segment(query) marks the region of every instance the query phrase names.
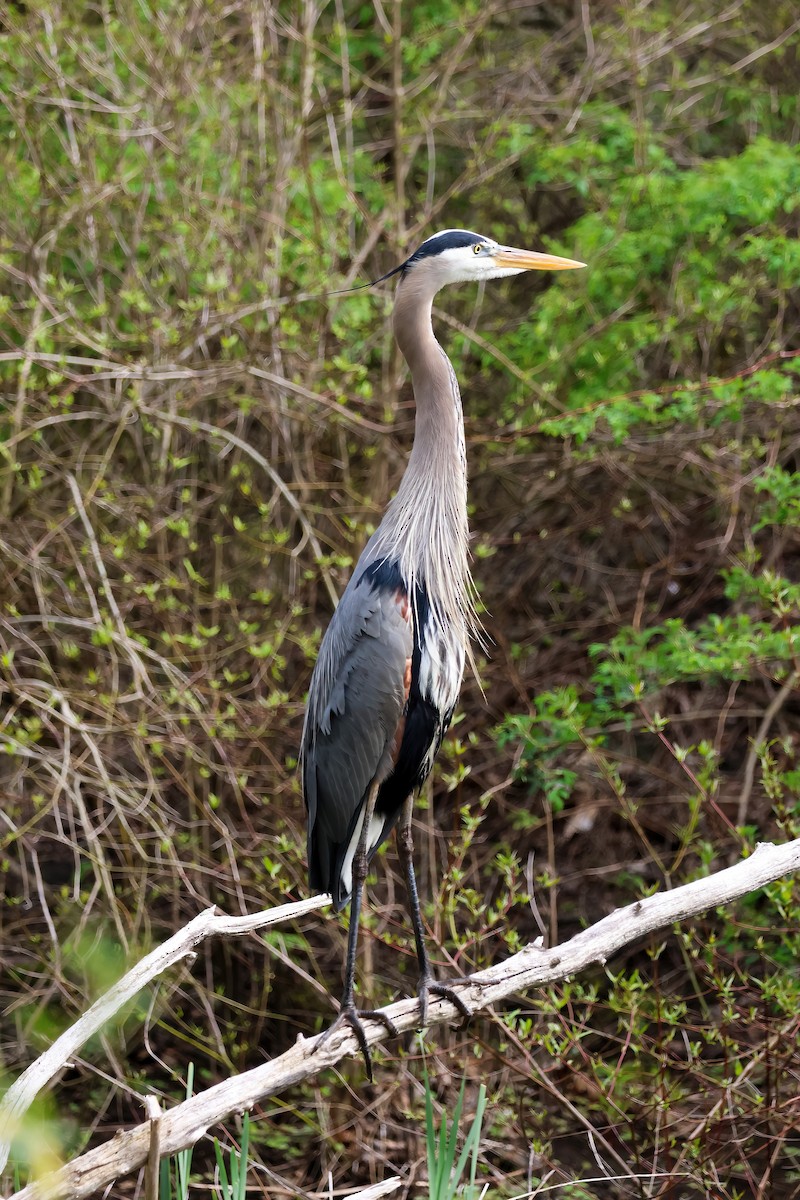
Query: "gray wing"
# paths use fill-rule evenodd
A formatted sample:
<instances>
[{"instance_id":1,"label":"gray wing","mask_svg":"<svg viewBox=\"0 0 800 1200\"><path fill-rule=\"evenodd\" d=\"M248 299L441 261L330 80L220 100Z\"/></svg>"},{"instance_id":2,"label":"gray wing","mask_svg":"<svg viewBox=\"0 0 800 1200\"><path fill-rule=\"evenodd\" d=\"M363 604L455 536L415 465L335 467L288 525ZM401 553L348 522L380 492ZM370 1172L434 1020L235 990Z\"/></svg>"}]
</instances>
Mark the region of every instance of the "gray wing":
<instances>
[{"instance_id":1,"label":"gray wing","mask_svg":"<svg viewBox=\"0 0 800 1200\"><path fill-rule=\"evenodd\" d=\"M350 866L360 827L359 818L372 781L382 781L390 774L406 700L407 680L413 645L411 609L403 589L380 587L361 573L349 583L324 638L311 682L302 745L303 784L308 816L308 859L311 886L331 892L337 909L344 905L351 890ZM381 818L370 831L369 850L374 850L388 833L394 820Z\"/></svg>"}]
</instances>

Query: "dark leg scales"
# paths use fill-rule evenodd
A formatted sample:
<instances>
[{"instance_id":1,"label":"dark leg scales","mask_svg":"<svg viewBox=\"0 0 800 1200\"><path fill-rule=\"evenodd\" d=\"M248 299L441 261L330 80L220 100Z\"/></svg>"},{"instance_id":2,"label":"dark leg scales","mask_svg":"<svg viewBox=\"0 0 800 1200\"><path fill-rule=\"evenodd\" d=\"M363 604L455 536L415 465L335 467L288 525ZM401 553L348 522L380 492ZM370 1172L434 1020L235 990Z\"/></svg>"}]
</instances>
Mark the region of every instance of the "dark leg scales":
<instances>
[{"instance_id":1,"label":"dark leg scales","mask_svg":"<svg viewBox=\"0 0 800 1200\"><path fill-rule=\"evenodd\" d=\"M339 1012L332 1024L316 1041L312 1053L321 1048L333 1033L346 1023L351 1027L357 1039L364 1061L369 1082L373 1082L372 1061L362 1019L377 1021L393 1036L398 1036L399 1032L393 1021L384 1013L379 1010L357 1010L354 1000L357 940L363 888L368 868L366 837L374 810L379 784L373 781L366 803L361 832L352 865L353 879L344 988Z\"/></svg>"},{"instance_id":2,"label":"dark leg scales","mask_svg":"<svg viewBox=\"0 0 800 1200\"><path fill-rule=\"evenodd\" d=\"M420 1003L420 1025L423 1029L427 1024L428 994L437 995L449 1001L466 1020L473 1015L456 992L446 984L437 982L433 977L425 944L420 905L413 863L413 843L411 826L413 797L409 797L405 803L398 838L399 855L405 875L420 973L418 992Z\"/></svg>"}]
</instances>

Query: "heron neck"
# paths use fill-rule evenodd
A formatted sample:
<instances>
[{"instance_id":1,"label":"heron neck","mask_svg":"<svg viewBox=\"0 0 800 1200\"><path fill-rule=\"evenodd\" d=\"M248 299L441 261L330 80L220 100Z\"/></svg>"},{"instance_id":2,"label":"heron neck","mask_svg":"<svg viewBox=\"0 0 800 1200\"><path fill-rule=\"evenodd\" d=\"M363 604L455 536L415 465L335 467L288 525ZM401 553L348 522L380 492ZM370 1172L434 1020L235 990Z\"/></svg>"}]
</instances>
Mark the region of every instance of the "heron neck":
<instances>
[{"instance_id":1,"label":"heron neck","mask_svg":"<svg viewBox=\"0 0 800 1200\"><path fill-rule=\"evenodd\" d=\"M392 321L397 342L410 368L416 406L415 441L404 476L382 524L381 551L397 553L403 574L412 592L416 583L424 587L437 622L461 630L466 644L467 629L475 626L469 566L466 469L463 419L459 388L451 363L434 336L431 320L433 292L415 283L413 276L400 283Z\"/></svg>"},{"instance_id":2,"label":"heron neck","mask_svg":"<svg viewBox=\"0 0 800 1200\"><path fill-rule=\"evenodd\" d=\"M412 276L400 283L393 315L394 333L400 349L410 369L416 408L414 443L406 474L419 484L419 475L437 491L454 476L458 477L466 488L466 469L462 404L457 380L449 359L434 335L432 324L432 305L434 294L422 283L417 283Z\"/></svg>"}]
</instances>

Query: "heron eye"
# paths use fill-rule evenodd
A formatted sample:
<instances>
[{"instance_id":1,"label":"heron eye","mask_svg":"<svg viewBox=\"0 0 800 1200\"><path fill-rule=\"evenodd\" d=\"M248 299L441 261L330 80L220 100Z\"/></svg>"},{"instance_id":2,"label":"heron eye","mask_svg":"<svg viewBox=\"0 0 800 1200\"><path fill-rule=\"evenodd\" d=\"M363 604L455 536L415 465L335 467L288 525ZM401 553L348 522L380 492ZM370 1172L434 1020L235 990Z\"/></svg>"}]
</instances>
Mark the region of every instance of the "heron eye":
<instances>
[{"instance_id":1,"label":"heron eye","mask_svg":"<svg viewBox=\"0 0 800 1200\"><path fill-rule=\"evenodd\" d=\"M473 245L473 253L477 255L483 251L484 247L483 243L477 243Z\"/></svg>"}]
</instances>

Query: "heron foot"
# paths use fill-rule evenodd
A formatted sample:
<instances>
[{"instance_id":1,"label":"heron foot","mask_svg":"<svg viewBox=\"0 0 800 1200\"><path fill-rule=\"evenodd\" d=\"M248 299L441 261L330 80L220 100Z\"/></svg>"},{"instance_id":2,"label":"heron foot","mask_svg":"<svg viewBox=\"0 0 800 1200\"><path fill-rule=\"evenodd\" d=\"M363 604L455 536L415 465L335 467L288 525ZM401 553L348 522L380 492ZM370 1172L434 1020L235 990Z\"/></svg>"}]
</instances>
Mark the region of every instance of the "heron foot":
<instances>
[{"instance_id":1,"label":"heron foot","mask_svg":"<svg viewBox=\"0 0 800 1200\"><path fill-rule=\"evenodd\" d=\"M437 981L430 975L423 974L420 979L418 990L420 1005L420 1027L425 1028L427 1024L428 1000L429 995L433 994L447 1000L456 1008L463 1018L468 1019L473 1015L459 995L451 986Z\"/></svg>"},{"instance_id":2,"label":"heron foot","mask_svg":"<svg viewBox=\"0 0 800 1200\"><path fill-rule=\"evenodd\" d=\"M356 1037L363 1057L369 1082L373 1082L372 1060L363 1023L364 1019L375 1021L383 1025L390 1035L395 1037L399 1036L399 1029L386 1013L380 1010L358 1010L353 1003L342 1005L337 1016L327 1030L322 1033L313 1046L312 1053L320 1049L343 1024L349 1025Z\"/></svg>"}]
</instances>

